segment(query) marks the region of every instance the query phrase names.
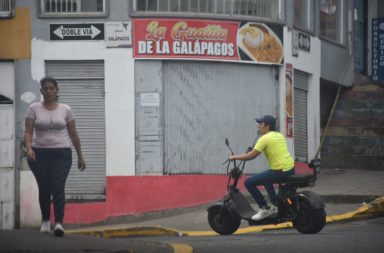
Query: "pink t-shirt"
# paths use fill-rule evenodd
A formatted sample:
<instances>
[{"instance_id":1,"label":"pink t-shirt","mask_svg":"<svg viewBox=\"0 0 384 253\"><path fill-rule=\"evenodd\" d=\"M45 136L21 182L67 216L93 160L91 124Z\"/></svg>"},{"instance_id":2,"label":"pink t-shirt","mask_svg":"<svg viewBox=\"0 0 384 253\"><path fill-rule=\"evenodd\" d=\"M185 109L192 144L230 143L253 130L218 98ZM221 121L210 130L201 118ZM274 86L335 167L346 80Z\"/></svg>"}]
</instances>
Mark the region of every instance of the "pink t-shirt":
<instances>
[{"instance_id":1,"label":"pink t-shirt","mask_svg":"<svg viewBox=\"0 0 384 253\"><path fill-rule=\"evenodd\" d=\"M34 132L32 142L32 147L41 148L65 148L70 147L66 126L69 121L75 120L71 109L68 105L59 103L57 108L53 110L49 110L45 108L41 102L37 102L30 105L27 111L26 118L34 119Z\"/></svg>"}]
</instances>

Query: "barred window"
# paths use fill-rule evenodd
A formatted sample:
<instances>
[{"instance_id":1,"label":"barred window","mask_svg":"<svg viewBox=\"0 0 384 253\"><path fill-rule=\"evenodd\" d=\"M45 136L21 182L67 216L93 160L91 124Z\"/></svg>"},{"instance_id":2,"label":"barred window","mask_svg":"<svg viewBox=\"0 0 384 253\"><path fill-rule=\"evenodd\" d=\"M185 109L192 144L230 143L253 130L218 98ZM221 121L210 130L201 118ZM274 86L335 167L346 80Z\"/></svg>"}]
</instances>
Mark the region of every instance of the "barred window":
<instances>
[{"instance_id":1,"label":"barred window","mask_svg":"<svg viewBox=\"0 0 384 253\"><path fill-rule=\"evenodd\" d=\"M341 44L344 43L345 39L344 21L344 17L345 13L344 9L345 5L344 4L344 0L320 0L320 35L325 38L330 40Z\"/></svg>"},{"instance_id":2,"label":"barred window","mask_svg":"<svg viewBox=\"0 0 384 253\"><path fill-rule=\"evenodd\" d=\"M70 16L77 15L81 16L92 15L92 16L105 15L106 13L106 0L40 0L41 14L44 16L59 16L57 15L64 16L68 15Z\"/></svg>"},{"instance_id":3,"label":"barred window","mask_svg":"<svg viewBox=\"0 0 384 253\"><path fill-rule=\"evenodd\" d=\"M0 0L0 18L3 17L10 17L14 16L15 11L14 4L14 0Z\"/></svg>"},{"instance_id":4,"label":"barred window","mask_svg":"<svg viewBox=\"0 0 384 253\"><path fill-rule=\"evenodd\" d=\"M241 16L267 18L278 20L283 20L283 7L282 5L284 1L280 0L134 0L134 4L133 8L135 13L146 12L152 12L151 14L155 15L156 13L167 14L177 13L190 14L198 14L234 16L241 17Z\"/></svg>"}]
</instances>

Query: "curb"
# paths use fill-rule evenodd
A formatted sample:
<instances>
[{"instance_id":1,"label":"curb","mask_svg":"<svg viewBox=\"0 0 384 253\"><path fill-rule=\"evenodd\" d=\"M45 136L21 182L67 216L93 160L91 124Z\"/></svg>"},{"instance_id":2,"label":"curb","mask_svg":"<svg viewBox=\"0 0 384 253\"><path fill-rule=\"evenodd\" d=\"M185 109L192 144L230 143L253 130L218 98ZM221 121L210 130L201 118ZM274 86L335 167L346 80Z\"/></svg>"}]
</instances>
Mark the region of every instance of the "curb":
<instances>
[{"instance_id":1,"label":"curb","mask_svg":"<svg viewBox=\"0 0 384 253\"><path fill-rule=\"evenodd\" d=\"M128 237L141 236L179 236L177 237L186 236L217 236L218 234L213 231L185 231L159 226L137 226L133 227L119 226L108 226L104 227L70 230L65 233L71 234L77 234L86 235L104 238ZM368 204L365 204L361 207L353 211L338 215L327 216L326 221L328 223L333 223L345 221L360 220L370 219L375 217L384 216L384 196L377 198ZM286 222L275 225L268 225L248 227L239 229L233 234L241 234L254 233L269 230L289 228L293 227L292 222Z\"/></svg>"},{"instance_id":2,"label":"curb","mask_svg":"<svg viewBox=\"0 0 384 253\"><path fill-rule=\"evenodd\" d=\"M120 226L115 226L111 227L109 226L107 227L101 227L84 229L68 230L65 232L68 234L72 234L94 236L100 238L106 238L104 239L122 237L147 236L185 236L187 235L176 229L169 228L160 226L136 226L132 227Z\"/></svg>"}]
</instances>

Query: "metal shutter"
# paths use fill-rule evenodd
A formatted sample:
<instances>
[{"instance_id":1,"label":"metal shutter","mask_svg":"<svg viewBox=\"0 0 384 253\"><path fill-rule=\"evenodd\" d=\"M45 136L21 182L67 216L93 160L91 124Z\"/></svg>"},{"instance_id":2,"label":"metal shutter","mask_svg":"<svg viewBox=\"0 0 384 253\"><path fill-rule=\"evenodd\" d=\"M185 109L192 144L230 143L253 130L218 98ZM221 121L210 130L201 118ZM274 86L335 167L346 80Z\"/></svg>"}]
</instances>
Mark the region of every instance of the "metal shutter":
<instances>
[{"instance_id":1,"label":"metal shutter","mask_svg":"<svg viewBox=\"0 0 384 253\"><path fill-rule=\"evenodd\" d=\"M308 148L307 125L307 104L308 82L308 74L301 71L295 70L294 75L294 142L295 158L300 161L307 161L308 153Z\"/></svg>"},{"instance_id":2,"label":"metal shutter","mask_svg":"<svg viewBox=\"0 0 384 253\"><path fill-rule=\"evenodd\" d=\"M275 102L275 85L271 68L266 66L224 63L188 62L170 62L163 62L164 116L164 174L209 174L226 173L222 162L228 157L228 150L224 143L225 137L229 138L232 149L237 153L245 152L247 147L253 145L257 132L257 124L254 119L263 114L274 114ZM263 159L257 159L247 162L247 173L253 173L257 170L263 170L268 166Z\"/></svg>"},{"instance_id":3,"label":"metal shutter","mask_svg":"<svg viewBox=\"0 0 384 253\"><path fill-rule=\"evenodd\" d=\"M59 101L69 105L72 109L75 116L77 129L80 137L83 152L87 165L86 171L80 172L77 168L77 155L73 146L73 164L66 185L66 198L73 200L86 200L105 199L106 175L106 144L105 121L105 104L104 65L104 61L46 61L46 74L57 79L59 87Z\"/></svg>"}]
</instances>

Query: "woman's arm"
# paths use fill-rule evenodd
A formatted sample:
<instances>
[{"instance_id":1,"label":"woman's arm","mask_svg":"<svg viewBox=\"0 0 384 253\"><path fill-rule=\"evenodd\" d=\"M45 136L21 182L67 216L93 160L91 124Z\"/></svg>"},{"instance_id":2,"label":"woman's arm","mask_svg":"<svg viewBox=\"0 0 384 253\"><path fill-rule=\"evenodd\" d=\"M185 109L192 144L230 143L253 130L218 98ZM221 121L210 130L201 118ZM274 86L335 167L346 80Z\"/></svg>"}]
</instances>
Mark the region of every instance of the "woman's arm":
<instances>
[{"instance_id":1,"label":"woman's arm","mask_svg":"<svg viewBox=\"0 0 384 253\"><path fill-rule=\"evenodd\" d=\"M27 158L34 161L36 160L35 154L32 148L32 140L34 128L34 120L30 118L26 118L25 121L24 141L25 149L26 147Z\"/></svg>"},{"instance_id":2,"label":"woman's arm","mask_svg":"<svg viewBox=\"0 0 384 253\"><path fill-rule=\"evenodd\" d=\"M67 130L73 144L76 150L78 158L78 169L83 170L87 167L86 166L82 153L80 140L78 135L75 123L75 120L71 120L71 121L67 123Z\"/></svg>"}]
</instances>

